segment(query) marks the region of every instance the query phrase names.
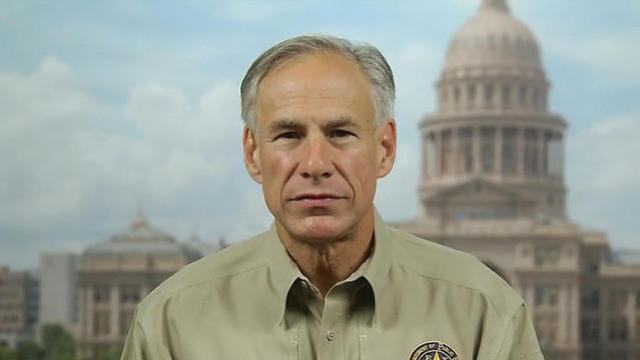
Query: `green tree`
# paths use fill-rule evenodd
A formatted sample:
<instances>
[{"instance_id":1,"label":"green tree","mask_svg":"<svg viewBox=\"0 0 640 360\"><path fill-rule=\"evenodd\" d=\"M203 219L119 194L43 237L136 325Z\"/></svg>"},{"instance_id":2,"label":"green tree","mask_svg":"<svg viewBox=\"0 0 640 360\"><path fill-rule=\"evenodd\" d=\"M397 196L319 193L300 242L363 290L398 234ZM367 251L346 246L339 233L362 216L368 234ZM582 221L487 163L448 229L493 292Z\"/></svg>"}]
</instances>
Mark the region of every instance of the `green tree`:
<instances>
[{"instance_id":1,"label":"green tree","mask_svg":"<svg viewBox=\"0 0 640 360\"><path fill-rule=\"evenodd\" d=\"M17 360L17 357L15 352L8 348L1 345L0 346L0 360Z\"/></svg>"},{"instance_id":2,"label":"green tree","mask_svg":"<svg viewBox=\"0 0 640 360\"><path fill-rule=\"evenodd\" d=\"M42 360L44 357L44 349L32 340L26 340L24 341L20 341L17 345L16 350L17 360Z\"/></svg>"},{"instance_id":3,"label":"green tree","mask_svg":"<svg viewBox=\"0 0 640 360\"><path fill-rule=\"evenodd\" d=\"M72 337L61 325L55 324L44 325L42 332L42 340L45 353L44 360L75 360L75 343Z\"/></svg>"},{"instance_id":4,"label":"green tree","mask_svg":"<svg viewBox=\"0 0 640 360\"><path fill-rule=\"evenodd\" d=\"M119 360L121 356L121 351L119 350L112 350L108 352L103 354L99 357L99 360Z\"/></svg>"}]
</instances>

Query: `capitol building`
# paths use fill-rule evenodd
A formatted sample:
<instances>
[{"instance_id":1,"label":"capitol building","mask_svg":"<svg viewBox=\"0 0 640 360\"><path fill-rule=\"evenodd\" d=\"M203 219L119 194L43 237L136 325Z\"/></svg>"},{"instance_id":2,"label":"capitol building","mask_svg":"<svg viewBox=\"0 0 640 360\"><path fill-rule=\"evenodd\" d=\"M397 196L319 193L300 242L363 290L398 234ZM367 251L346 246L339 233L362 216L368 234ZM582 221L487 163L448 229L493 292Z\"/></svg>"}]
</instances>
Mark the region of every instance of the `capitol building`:
<instances>
[{"instance_id":1,"label":"capitol building","mask_svg":"<svg viewBox=\"0 0 640 360\"><path fill-rule=\"evenodd\" d=\"M441 74L435 85L437 92L436 110L420 121L421 153L419 188L419 213L415 219L392 224L416 235L475 255L519 292L527 304L546 358L571 360L640 359L640 256L614 253L604 232L587 230L571 220L566 209L567 188L564 179L564 151L568 121L548 109L550 82L542 65L539 44L532 32L512 14L506 0L482 0L476 14L458 30L450 41ZM74 327L80 358L92 358L121 348L137 303L163 281L185 265L209 253L196 238L182 243L150 224L140 212L126 231L90 246L79 256L75 284L77 311Z\"/></svg>"},{"instance_id":2,"label":"capitol building","mask_svg":"<svg viewBox=\"0 0 640 360\"><path fill-rule=\"evenodd\" d=\"M75 332L78 348L78 355L82 358L97 358L104 354L122 349L137 304L158 285L184 266L218 249L194 237L183 242L177 241L174 237L150 224L140 211L134 218L126 231L112 236L107 240L95 243L86 248L79 258L77 269L77 281L76 285L78 310ZM218 248L226 246L222 242Z\"/></svg>"},{"instance_id":3,"label":"capitol building","mask_svg":"<svg viewBox=\"0 0 640 360\"><path fill-rule=\"evenodd\" d=\"M483 0L475 15L458 30L450 41L441 74L436 84L437 96L436 112L425 116L420 122L421 150L422 158L418 193L420 210L416 220L393 224L423 238L474 254L519 292L526 302L534 321L540 342L548 359L640 359L640 261L632 256L615 257L604 232L585 230L569 218L566 209L567 188L564 182L564 144L568 121L547 109L550 84L541 62L540 47L534 35L522 22L512 15L506 0Z\"/></svg>"}]
</instances>

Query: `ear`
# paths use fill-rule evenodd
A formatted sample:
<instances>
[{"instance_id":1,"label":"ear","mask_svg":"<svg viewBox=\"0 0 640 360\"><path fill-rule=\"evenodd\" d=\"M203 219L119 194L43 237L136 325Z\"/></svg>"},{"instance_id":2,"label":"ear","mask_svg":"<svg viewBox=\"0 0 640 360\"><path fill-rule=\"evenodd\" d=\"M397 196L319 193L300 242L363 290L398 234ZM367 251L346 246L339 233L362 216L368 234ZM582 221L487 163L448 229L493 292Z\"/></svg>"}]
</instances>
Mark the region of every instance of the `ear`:
<instances>
[{"instance_id":1,"label":"ear","mask_svg":"<svg viewBox=\"0 0 640 360\"><path fill-rule=\"evenodd\" d=\"M391 170L395 161L397 137L396 132L396 124L394 118L389 118L376 129L376 136L378 152L377 156L378 170L378 178L381 178L387 175Z\"/></svg>"},{"instance_id":2,"label":"ear","mask_svg":"<svg viewBox=\"0 0 640 360\"><path fill-rule=\"evenodd\" d=\"M243 141L244 159L245 165L250 176L257 182L261 184L262 182L261 166L260 165L259 156L256 139L254 134L245 124L243 131L243 136L242 143Z\"/></svg>"}]
</instances>

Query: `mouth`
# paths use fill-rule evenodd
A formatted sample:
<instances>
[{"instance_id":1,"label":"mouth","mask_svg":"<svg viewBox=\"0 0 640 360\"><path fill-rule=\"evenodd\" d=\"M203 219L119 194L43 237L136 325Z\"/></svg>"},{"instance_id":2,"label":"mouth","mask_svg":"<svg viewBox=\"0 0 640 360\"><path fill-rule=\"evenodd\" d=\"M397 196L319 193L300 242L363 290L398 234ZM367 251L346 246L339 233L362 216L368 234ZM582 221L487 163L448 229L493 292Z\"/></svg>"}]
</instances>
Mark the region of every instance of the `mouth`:
<instances>
[{"instance_id":1,"label":"mouth","mask_svg":"<svg viewBox=\"0 0 640 360\"><path fill-rule=\"evenodd\" d=\"M307 193L298 195L292 198L292 201L302 204L313 206L324 206L329 205L339 200L344 199L344 197L338 196L334 194L324 193Z\"/></svg>"}]
</instances>

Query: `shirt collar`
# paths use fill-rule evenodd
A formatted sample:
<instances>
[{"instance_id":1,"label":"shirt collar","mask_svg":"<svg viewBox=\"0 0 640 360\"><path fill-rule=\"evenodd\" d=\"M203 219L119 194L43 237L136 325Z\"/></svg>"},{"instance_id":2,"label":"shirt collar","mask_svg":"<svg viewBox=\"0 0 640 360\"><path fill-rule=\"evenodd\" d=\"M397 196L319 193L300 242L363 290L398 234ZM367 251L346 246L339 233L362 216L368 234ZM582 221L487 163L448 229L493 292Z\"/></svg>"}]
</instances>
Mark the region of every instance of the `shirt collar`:
<instances>
[{"instance_id":1,"label":"shirt collar","mask_svg":"<svg viewBox=\"0 0 640 360\"><path fill-rule=\"evenodd\" d=\"M393 294L383 291L388 280L393 257L393 243L387 228L378 212L374 208L374 243L372 251L368 259L349 278L363 276L369 283L373 290L375 306L374 324L385 325L392 314ZM288 293L296 280L305 278L280 241L273 223L266 234L265 254L269 263L270 279L278 297L279 305L278 317L276 325L281 326L284 321Z\"/></svg>"}]
</instances>

